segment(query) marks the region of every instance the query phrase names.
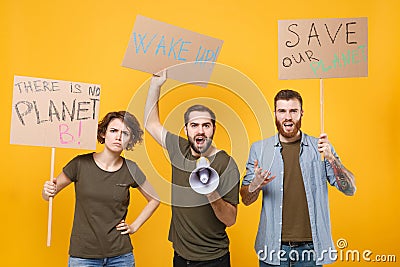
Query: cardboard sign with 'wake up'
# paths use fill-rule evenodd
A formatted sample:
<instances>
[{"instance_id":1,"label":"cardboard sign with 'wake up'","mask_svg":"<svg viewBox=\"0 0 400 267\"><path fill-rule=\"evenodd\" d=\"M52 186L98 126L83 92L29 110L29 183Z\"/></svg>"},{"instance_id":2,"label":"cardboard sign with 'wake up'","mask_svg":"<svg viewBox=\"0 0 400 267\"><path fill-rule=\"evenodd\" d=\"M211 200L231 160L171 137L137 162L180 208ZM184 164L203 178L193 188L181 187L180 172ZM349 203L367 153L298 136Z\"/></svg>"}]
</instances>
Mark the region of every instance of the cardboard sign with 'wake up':
<instances>
[{"instance_id":1,"label":"cardboard sign with 'wake up'","mask_svg":"<svg viewBox=\"0 0 400 267\"><path fill-rule=\"evenodd\" d=\"M142 16L138 15L135 22L134 26L123 61L122 66L154 74L158 73L163 69L168 68L168 77L180 81L189 83L198 81L203 82L208 82L213 70L213 64L209 64L216 61L222 47L223 41L218 39L214 38L165 23Z\"/></svg>"}]
</instances>

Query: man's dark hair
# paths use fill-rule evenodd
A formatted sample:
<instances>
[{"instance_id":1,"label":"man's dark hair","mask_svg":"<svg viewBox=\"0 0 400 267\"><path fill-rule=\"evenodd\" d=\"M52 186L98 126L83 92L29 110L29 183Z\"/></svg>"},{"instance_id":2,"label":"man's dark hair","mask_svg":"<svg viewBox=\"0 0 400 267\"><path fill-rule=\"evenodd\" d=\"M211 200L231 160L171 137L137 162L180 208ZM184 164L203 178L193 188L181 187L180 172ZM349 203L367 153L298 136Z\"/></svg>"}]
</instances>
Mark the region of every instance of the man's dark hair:
<instances>
[{"instance_id":1,"label":"man's dark hair","mask_svg":"<svg viewBox=\"0 0 400 267\"><path fill-rule=\"evenodd\" d=\"M289 89L285 89L280 91L276 94L276 95L274 99L274 109L276 112L276 104L278 100L284 100L297 99L300 103L301 111L302 109L303 101L301 95L297 92Z\"/></svg>"},{"instance_id":2,"label":"man's dark hair","mask_svg":"<svg viewBox=\"0 0 400 267\"><path fill-rule=\"evenodd\" d=\"M189 121L189 117L190 113L195 111L202 112L208 112L210 115L213 126L215 127L216 118L215 114L212 110L207 107L203 105L194 105L190 107L186 110L186 111L184 115L184 123L186 127Z\"/></svg>"},{"instance_id":3,"label":"man's dark hair","mask_svg":"<svg viewBox=\"0 0 400 267\"><path fill-rule=\"evenodd\" d=\"M107 128L111 120L118 118L118 119L122 120L129 130L130 134L130 139L126 148L126 150L133 150L133 147L138 143L142 142L142 136L144 132L140 127L140 124L134 115L126 111L118 111L116 112L110 112L100 121L98 125L97 138L99 143L102 144L105 142L105 138L101 136L103 136L106 134Z\"/></svg>"}]
</instances>

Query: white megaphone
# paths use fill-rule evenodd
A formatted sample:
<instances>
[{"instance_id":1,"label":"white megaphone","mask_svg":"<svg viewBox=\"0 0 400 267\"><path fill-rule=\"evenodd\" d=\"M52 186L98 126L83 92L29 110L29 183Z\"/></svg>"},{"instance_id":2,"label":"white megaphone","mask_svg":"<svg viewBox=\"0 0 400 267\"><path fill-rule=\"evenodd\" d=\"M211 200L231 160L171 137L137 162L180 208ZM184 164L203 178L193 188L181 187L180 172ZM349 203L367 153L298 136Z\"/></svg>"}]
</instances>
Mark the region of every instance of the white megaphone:
<instances>
[{"instance_id":1,"label":"white megaphone","mask_svg":"<svg viewBox=\"0 0 400 267\"><path fill-rule=\"evenodd\" d=\"M214 191L218 187L219 183L219 175L214 169L210 167L210 163L206 157L200 157L196 163L196 169L192 171L192 172L189 178L189 182L192 189L196 192L200 194L208 194Z\"/></svg>"}]
</instances>

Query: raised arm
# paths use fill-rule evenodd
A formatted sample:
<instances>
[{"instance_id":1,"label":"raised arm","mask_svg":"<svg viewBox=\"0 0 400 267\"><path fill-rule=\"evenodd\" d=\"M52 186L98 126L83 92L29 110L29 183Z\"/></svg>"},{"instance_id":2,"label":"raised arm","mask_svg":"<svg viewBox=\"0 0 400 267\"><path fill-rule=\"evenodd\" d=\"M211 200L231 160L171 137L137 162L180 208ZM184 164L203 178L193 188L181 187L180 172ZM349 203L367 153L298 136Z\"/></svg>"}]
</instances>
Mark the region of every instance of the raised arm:
<instances>
[{"instance_id":1,"label":"raised arm","mask_svg":"<svg viewBox=\"0 0 400 267\"><path fill-rule=\"evenodd\" d=\"M356 190L355 181L354 175L350 171L345 168L338 158L333 155L330 144L328 140L327 134L324 133L319 136L318 146L319 152L324 154L325 159L329 162L333 169L335 177L339 190L346 195L350 196L354 195Z\"/></svg>"},{"instance_id":2,"label":"raised arm","mask_svg":"<svg viewBox=\"0 0 400 267\"><path fill-rule=\"evenodd\" d=\"M152 79L151 79L148 93L145 107L144 116L144 124L145 128L151 135L161 146L165 147L165 143L166 131L162 125L160 121L158 104L160 95L160 90L162 86L166 80L166 70L162 71L160 76L153 75Z\"/></svg>"}]
</instances>

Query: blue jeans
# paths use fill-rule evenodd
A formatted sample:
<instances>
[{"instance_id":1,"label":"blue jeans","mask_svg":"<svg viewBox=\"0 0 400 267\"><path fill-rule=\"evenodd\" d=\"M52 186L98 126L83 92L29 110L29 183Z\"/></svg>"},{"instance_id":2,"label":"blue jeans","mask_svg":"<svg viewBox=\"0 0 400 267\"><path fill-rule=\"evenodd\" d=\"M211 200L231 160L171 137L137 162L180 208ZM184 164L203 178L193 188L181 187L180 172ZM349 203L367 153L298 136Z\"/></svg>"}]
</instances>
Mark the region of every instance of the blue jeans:
<instances>
[{"instance_id":1,"label":"blue jeans","mask_svg":"<svg viewBox=\"0 0 400 267\"><path fill-rule=\"evenodd\" d=\"M69 259L68 266L71 267L134 267L135 263L134 256L132 252L118 256L105 258L82 258L74 257L70 256Z\"/></svg>"},{"instance_id":2,"label":"blue jeans","mask_svg":"<svg viewBox=\"0 0 400 267\"><path fill-rule=\"evenodd\" d=\"M293 246L287 245L282 245L280 253L279 252L280 263L281 264L277 266L292 267L308 267L323 266L321 265L316 265L315 261L317 257L315 253L313 244L311 242L306 244ZM259 266L261 267L274 266L278 265L273 265L265 263L266 262L259 260Z\"/></svg>"}]
</instances>

